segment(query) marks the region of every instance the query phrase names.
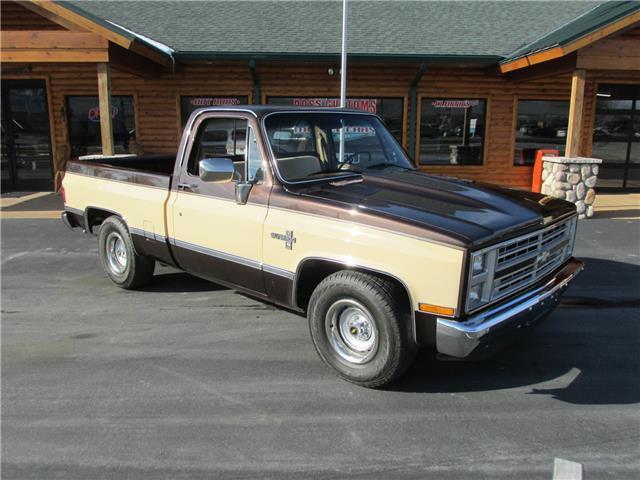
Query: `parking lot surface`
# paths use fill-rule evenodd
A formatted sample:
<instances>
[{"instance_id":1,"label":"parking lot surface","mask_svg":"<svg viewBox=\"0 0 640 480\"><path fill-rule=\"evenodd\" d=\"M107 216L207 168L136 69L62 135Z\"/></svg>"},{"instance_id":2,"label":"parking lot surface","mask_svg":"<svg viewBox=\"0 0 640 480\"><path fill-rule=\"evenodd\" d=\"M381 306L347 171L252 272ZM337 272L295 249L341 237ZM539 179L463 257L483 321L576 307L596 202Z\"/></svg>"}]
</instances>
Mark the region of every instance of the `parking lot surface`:
<instances>
[{"instance_id":1,"label":"parking lot surface","mask_svg":"<svg viewBox=\"0 0 640 480\"><path fill-rule=\"evenodd\" d=\"M154 282L142 291L123 291L112 285L103 273L97 257L97 238L68 230L57 220L2 220L2 446L3 478L22 479L336 478L489 478L550 479L555 456L584 464L587 480L637 478L640 474L640 331L639 222L603 218L580 222L576 255L585 259L587 270L568 291L564 304L532 336L492 360L482 363L438 362L427 352L421 352L416 364L400 382L382 391L362 389L340 380L321 364L310 341L305 319L208 282L159 265Z\"/></svg>"}]
</instances>

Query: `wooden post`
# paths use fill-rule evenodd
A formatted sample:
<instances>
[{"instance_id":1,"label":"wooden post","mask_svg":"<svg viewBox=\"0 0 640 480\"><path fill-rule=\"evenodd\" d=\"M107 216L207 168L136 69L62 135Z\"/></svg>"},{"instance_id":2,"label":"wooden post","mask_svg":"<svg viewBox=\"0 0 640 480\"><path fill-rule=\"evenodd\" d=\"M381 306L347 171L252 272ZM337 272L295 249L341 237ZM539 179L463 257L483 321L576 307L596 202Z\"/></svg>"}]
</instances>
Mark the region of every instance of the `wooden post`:
<instances>
[{"instance_id":1,"label":"wooden post","mask_svg":"<svg viewBox=\"0 0 640 480\"><path fill-rule=\"evenodd\" d=\"M581 155L582 127L586 71L583 69L578 69L573 72L568 124L565 153L566 157L575 157Z\"/></svg>"},{"instance_id":2,"label":"wooden post","mask_svg":"<svg viewBox=\"0 0 640 480\"><path fill-rule=\"evenodd\" d=\"M111 111L111 95L109 65L106 63L99 63L97 66L99 103L100 115L102 154L106 156L110 156L114 154L114 144Z\"/></svg>"}]
</instances>

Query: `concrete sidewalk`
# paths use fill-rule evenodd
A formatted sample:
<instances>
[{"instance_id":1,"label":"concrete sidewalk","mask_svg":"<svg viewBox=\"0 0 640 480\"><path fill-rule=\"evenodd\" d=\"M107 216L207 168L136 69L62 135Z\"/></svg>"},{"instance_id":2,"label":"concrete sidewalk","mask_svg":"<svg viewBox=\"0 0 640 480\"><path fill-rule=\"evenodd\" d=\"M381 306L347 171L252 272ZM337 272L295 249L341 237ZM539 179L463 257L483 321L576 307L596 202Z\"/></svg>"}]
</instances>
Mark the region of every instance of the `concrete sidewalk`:
<instances>
[{"instance_id":1,"label":"concrete sidewalk","mask_svg":"<svg viewBox=\"0 0 640 480\"><path fill-rule=\"evenodd\" d=\"M0 218L5 219L48 219L59 218L63 208L63 203L59 193L49 192L13 192L4 194L0 198Z\"/></svg>"},{"instance_id":2,"label":"concrete sidewalk","mask_svg":"<svg viewBox=\"0 0 640 480\"><path fill-rule=\"evenodd\" d=\"M13 192L8 194L3 194L0 198L0 218L7 219L45 219L58 218L63 208L62 199L58 193L50 192ZM627 220L640 219L640 193L630 193L610 194L598 194L596 201L594 218L626 219Z\"/></svg>"}]
</instances>

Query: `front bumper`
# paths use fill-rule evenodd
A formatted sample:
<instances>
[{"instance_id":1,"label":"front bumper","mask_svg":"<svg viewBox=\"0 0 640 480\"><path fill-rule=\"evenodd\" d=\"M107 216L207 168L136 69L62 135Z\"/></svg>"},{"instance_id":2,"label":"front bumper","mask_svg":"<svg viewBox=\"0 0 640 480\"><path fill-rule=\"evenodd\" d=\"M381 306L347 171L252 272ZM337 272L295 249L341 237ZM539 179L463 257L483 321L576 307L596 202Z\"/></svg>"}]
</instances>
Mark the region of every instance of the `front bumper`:
<instances>
[{"instance_id":1,"label":"front bumper","mask_svg":"<svg viewBox=\"0 0 640 480\"><path fill-rule=\"evenodd\" d=\"M516 297L471 316L460 322L438 317L436 324L436 346L438 353L455 358L465 358L485 356L501 346L511 342L522 330L535 324L552 312L559 302L560 295L565 291L569 284L583 269L583 262L572 258L558 270L543 281L541 285Z\"/></svg>"}]
</instances>

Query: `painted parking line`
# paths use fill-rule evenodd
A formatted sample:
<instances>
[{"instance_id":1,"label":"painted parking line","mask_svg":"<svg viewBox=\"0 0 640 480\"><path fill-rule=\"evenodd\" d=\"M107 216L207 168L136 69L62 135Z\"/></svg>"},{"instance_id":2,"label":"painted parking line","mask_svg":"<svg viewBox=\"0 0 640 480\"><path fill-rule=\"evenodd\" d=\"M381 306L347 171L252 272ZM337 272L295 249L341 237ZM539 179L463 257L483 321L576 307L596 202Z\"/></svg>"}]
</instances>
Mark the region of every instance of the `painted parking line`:
<instances>
[{"instance_id":1,"label":"painted parking line","mask_svg":"<svg viewBox=\"0 0 640 480\"><path fill-rule=\"evenodd\" d=\"M0 210L0 219L4 220L7 219L59 219L61 215L62 211L8 211Z\"/></svg>"},{"instance_id":2,"label":"painted parking line","mask_svg":"<svg viewBox=\"0 0 640 480\"><path fill-rule=\"evenodd\" d=\"M42 197L53 194L50 192L34 192L34 193L23 195L16 197L4 196L0 198L0 208L5 208L10 207Z\"/></svg>"}]
</instances>

